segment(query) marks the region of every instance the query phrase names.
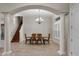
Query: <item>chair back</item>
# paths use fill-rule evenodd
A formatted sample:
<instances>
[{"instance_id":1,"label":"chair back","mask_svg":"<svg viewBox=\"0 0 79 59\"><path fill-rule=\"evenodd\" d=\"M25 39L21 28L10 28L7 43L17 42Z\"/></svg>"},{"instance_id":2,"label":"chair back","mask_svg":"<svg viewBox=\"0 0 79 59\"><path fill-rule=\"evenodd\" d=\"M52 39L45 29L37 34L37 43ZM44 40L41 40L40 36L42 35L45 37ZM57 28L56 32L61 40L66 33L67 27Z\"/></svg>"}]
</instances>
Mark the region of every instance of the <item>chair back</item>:
<instances>
[{"instance_id":1,"label":"chair back","mask_svg":"<svg viewBox=\"0 0 79 59\"><path fill-rule=\"evenodd\" d=\"M37 39L41 39L42 38L42 34L38 33L40 34L37 34Z\"/></svg>"},{"instance_id":2,"label":"chair back","mask_svg":"<svg viewBox=\"0 0 79 59\"><path fill-rule=\"evenodd\" d=\"M50 34L48 34L48 41L50 38Z\"/></svg>"},{"instance_id":3,"label":"chair back","mask_svg":"<svg viewBox=\"0 0 79 59\"><path fill-rule=\"evenodd\" d=\"M33 33L32 36L31 40L32 38L32 40L36 40L36 33Z\"/></svg>"}]
</instances>

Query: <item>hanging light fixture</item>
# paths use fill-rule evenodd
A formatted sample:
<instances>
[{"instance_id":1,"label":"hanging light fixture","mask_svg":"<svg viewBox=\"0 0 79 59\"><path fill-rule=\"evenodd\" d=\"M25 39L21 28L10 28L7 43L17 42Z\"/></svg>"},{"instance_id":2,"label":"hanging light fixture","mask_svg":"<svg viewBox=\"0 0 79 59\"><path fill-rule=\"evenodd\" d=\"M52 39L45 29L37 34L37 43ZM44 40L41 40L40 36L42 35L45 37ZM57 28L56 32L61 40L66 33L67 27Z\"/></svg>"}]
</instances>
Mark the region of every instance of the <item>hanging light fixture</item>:
<instances>
[{"instance_id":1,"label":"hanging light fixture","mask_svg":"<svg viewBox=\"0 0 79 59\"><path fill-rule=\"evenodd\" d=\"M38 19L37 17L35 21L39 24L41 24L44 20L40 15L40 8L39 10L39 14Z\"/></svg>"}]
</instances>

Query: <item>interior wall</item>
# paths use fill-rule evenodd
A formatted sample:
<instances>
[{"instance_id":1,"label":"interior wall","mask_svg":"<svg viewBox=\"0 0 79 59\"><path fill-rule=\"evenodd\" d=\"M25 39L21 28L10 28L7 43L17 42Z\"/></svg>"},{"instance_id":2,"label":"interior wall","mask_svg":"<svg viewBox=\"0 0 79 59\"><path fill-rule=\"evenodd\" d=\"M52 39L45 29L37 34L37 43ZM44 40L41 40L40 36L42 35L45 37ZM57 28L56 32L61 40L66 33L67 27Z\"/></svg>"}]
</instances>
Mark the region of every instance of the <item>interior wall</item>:
<instances>
[{"instance_id":1,"label":"interior wall","mask_svg":"<svg viewBox=\"0 0 79 59\"><path fill-rule=\"evenodd\" d=\"M0 26L0 48L2 46L1 41L1 23Z\"/></svg>"},{"instance_id":2,"label":"interior wall","mask_svg":"<svg viewBox=\"0 0 79 59\"><path fill-rule=\"evenodd\" d=\"M20 31L19 30L20 36L20 41L19 42L21 43L25 40L24 29L22 24Z\"/></svg>"},{"instance_id":3,"label":"interior wall","mask_svg":"<svg viewBox=\"0 0 79 59\"><path fill-rule=\"evenodd\" d=\"M42 36L47 36L49 32L51 34L52 34L51 30L52 32L52 24L51 26L52 18L51 17L47 17L43 18L44 20L44 22L40 24L39 24L36 22L35 21L36 17L30 17L24 16L23 19L24 28L24 32L25 32L27 36L31 36L32 33L42 33L44 35Z\"/></svg>"},{"instance_id":4,"label":"interior wall","mask_svg":"<svg viewBox=\"0 0 79 59\"><path fill-rule=\"evenodd\" d=\"M0 41L1 39L1 22L0 24ZM1 16L0 18L0 23L1 21Z\"/></svg>"},{"instance_id":5,"label":"interior wall","mask_svg":"<svg viewBox=\"0 0 79 59\"><path fill-rule=\"evenodd\" d=\"M1 39L1 23L0 25L0 41Z\"/></svg>"},{"instance_id":6,"label":"interior wall","mask_svg":"<svg viewBox=\"0 0 79 59\"><path fill-rule=\"evenodd\" d=\"M0 47L4 48L3 47L4 43L3 41L5 40L1 40L1 24L4 24L4 19L3 21L4 16L0 13Z\"/></svg>"},{"instance_id":7,"label":"interior wall","mask_svg":"<svg viewBox=\"0 0 79 59\"><path fill-rule=\"evenodd\" d=\"M70 27L71 25L70 30L70 45L71 55L74 56L79 56L79 3L74 3L70 4Z\"/></svg>"}]
</instances>

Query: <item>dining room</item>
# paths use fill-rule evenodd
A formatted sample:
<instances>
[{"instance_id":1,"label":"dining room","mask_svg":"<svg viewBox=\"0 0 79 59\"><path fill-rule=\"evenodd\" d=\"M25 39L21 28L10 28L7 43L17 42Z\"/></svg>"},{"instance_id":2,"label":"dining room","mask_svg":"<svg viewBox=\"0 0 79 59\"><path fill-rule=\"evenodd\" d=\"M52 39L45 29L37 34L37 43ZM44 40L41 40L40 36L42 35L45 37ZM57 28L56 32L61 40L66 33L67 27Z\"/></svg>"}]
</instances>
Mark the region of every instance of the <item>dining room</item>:
<instances>
[{"instance_id":1,"label":"dining room","mask_svg":"<svg viewBox=\"0 0 79 59\"><path fill-rule=\"evenodd\" d=\"M45 10L39 9L29 9L31 10L26 10L18 13L13 16L17 17L15 16L19 16L23 17L22 21L23 23L19 32L20 32L20 38L19 43L13 42L12 45L12 49L13 53L10 55L39 55L37 56L42 55L52 55L50 56L54 55L58 55L59 45L59 40L54 38L53 29L54 20L52 20L58 17L58 15L55 15L55 14Z\"/></svg>"}]
</instances>

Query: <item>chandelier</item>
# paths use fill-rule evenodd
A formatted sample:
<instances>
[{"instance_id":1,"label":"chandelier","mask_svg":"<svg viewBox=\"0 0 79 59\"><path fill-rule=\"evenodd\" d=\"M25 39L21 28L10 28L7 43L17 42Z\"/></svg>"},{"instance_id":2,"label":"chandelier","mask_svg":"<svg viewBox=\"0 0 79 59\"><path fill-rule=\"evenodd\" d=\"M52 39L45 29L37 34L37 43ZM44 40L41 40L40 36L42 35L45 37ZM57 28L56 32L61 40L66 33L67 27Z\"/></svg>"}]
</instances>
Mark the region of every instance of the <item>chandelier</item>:
<instances>
[{"instance_id":1,"label":"chandelier","mask_svg":"<svg viewBox=\"0 0 79 59\"><path fill-rule=\"evenodd\" d=\"M38 16L35 21L39 24L41 24L44 20L40 15L40 9L37 11L39 12Z\"/></svg>"}]
</instances>

